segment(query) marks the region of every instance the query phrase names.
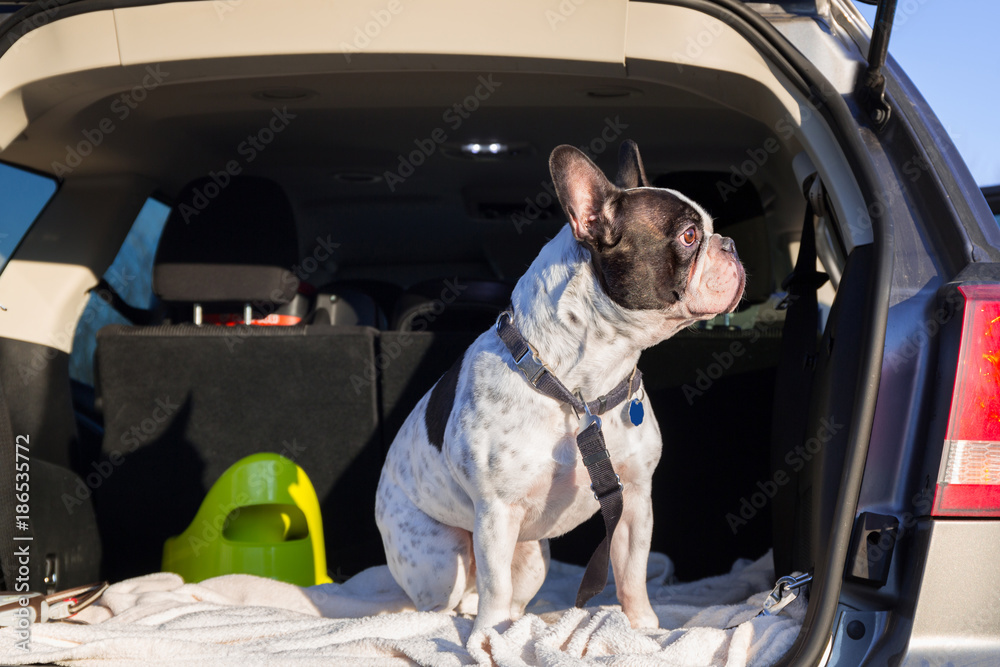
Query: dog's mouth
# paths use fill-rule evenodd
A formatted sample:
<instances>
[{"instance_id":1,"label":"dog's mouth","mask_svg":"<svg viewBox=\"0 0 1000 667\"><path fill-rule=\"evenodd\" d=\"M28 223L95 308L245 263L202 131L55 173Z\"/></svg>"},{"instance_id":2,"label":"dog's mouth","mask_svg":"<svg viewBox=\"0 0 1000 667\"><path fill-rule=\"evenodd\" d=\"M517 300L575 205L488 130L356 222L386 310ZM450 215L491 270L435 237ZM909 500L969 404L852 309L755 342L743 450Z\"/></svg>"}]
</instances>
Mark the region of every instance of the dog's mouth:
<instances>
[{"instance_id":1,"label":"dog's mouth","mask_svg":"<svg viewBox=\"0 0 1000 667\"><path fill-rule=\"evenodd\" d=\"M728 313L733 313L737 308L742 300L744 293L744 289L742 284L740 288L737 292L733 300L730 304L725 312Z\"/></svg>"},{"instance_id":2,"label":"dog's mouth","mask_svg":"<svg viewBox=\"0 0 1000 667\"><path fill-rule=\"evenodd\" d=\"M746 285L746 272L741 262L737 259L736 261L739 278L739 284L738 288L735 292L734 298L725 312L730 313L734 312L744 297Z\"/></svg>"},{"instance_id":3,"label":"dog's mouth","mask_svg":"<svg viewBox=\"0 0 1000 667\"><path fill-rule=\"evenodd\" d=\"M747 279L745 269L737 257L731 257L731 261L735 262L736 280L736 285L731 298L727 305L723 307L720 302L725 296L726 289L720 285L715 289L711 289L712 293L711 304L705 303L699 303L696 298L694 304L710 308L710 310L688 310L693 322L711 319L722 314L734 312L744 298ZM724 272L728 271L729 266L720 270ZM694 272L694 267L692 263L692 277ZM689 276L689 284L693 278Z\"/></svg>"}]
</instances>

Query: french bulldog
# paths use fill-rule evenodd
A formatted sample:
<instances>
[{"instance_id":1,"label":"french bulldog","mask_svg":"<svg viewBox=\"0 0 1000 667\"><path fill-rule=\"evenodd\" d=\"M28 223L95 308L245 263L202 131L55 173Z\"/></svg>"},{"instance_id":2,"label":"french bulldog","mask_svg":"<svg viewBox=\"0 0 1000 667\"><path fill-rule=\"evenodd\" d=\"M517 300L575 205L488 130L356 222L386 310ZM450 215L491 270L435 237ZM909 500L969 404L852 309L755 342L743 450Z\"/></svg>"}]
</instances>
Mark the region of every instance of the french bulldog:
<instances>
[{"instance_id":1,"label":"french bulldog","mask_svg":"<svg viewBox=\"0 0 1000 667\"><path fill-rule=\"evenodd\" d=\"M415 406L390 446L378 486L375 510L391 574L418 610L477 610L474 630L503 629L521 615L546 578L549 562L548 539L567 533L600 509L577 443L581 416L572 406L538 390L521 370L494 329L481 334L458 361ZM545 246L513 290L509 318L548 372L585 401L606 395L634 373L641 352L696 322L736 309L744 291L745 274L732 240L714 233L712 218L697 204L676 191L649 186L636 144L628 140L621 147L615 184L581 151L566 144L551 153L550 172L568 224ZM652 529L651 478L661 454L661 433L651 409L637 425L624 409L612 409L603 415L603 436L623 493L620 519L609 548L618 600L634 628L656 628L659 622L647 597L646 576Z\"/></svg>"}]
</instances>

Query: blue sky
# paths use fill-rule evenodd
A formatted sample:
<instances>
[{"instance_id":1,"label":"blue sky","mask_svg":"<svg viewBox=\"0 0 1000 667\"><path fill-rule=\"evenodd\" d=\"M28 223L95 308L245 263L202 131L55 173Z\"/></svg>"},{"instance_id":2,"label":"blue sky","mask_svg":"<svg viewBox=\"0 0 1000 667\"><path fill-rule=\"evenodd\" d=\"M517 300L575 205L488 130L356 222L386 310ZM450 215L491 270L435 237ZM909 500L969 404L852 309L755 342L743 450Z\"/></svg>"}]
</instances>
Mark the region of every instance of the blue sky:
<instances>
[{"instance_id":1,"label":"blue sky","mask_svg":"<svg viewBox=\"0 0 1000 667\"><path fill-rule=\"evenodd\" d=\"M984 186L1000 184L1000 3L996 0L899 0L889 46L890 55L899 63L918 88L945 127L979 185ZM870 23L874 22L875 6L856 3Z\"/></svg>"}]
</instances>

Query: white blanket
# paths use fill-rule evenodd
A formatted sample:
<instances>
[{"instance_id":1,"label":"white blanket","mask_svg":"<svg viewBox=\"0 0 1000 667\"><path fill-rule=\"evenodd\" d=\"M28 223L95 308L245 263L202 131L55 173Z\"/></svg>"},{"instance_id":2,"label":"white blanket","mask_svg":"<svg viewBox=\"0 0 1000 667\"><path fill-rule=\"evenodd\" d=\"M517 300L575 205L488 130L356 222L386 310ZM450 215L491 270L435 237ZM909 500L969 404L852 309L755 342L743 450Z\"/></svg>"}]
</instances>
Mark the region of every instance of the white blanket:
<instances>
[{"instance_id":1,"label":"white blanket","mask_svg":"<svg viewBox=\"0 0 1000 667\"><path fill-rule=\"evenodd\" d=\"M613 585L583 610L572 607L583 568L554 562L546 582L522 618L501 634L493 631L470 638L472 623L470 616L439 613L398 612L353 619L324 618L324 604L335 596L347 596L375 604L391 601L394 587L384 566L368 570L342 585L330 584L307 589L247 575L229 575L187 585L175 574L160 573L123 581L109 588L99 602L76 617L87 624L51 623L33 625L29 653L17 649L13 629L0 628L0 661L6 664L56 663L69 665L188 664L243 667L268 664L321 665L448 665L491 664L506 666L622 665L719 666L767 665L777 661L796 639L806 607L798 598L778 616L754 617L774 582L770 555L755 562L738 561L729 574L690 583L672 583L673 565L667 557L655 553L650 556L649 593L662 630L634 631L616 603Z\"/></svg>"}]
</instances>

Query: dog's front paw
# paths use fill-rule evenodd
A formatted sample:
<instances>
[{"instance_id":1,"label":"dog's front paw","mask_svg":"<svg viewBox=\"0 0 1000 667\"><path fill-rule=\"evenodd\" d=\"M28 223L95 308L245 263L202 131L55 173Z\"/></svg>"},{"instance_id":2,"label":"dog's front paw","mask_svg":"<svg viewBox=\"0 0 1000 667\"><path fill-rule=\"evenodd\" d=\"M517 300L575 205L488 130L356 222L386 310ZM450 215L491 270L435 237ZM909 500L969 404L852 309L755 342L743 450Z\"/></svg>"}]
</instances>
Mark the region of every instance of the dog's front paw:
<instances>
[{"instance_id":1,"label":"dog's front paw","mask_svg":"<svg viewBox=\"0 0 1000 667\"><path fill-rule=\"evenodd\" d=\"M485 632L491 629L496 630L497 633L502 634L510 627L513 621L509 616L505 616L501 614L479 614L475 620L473 628L473 633L480 632Z\"/></svg>"},{"instance_id":2,"label":"dog's front paw","mask_svg":"<svg viewBox=\"0 0 1000 667\"><path fill-rule=\"evenodd\" d=\"M626 610L625 612L633 629L657 629L659 626L659 619L650 606L642 610Z\"/></svg>"},{"instance_id":3,"label":"dog's front paw","mask_svg":"<svg viewBox=\"0 0 1000 667\"><path fill-rule=\"evenodd\" d=\"M466 649L477 665L495 665L496 661L493 658L493 641L499 637L497 633L481 630L474 629L470 635L466 643Z\"/></svg>"}]
</instances>

